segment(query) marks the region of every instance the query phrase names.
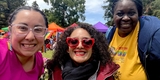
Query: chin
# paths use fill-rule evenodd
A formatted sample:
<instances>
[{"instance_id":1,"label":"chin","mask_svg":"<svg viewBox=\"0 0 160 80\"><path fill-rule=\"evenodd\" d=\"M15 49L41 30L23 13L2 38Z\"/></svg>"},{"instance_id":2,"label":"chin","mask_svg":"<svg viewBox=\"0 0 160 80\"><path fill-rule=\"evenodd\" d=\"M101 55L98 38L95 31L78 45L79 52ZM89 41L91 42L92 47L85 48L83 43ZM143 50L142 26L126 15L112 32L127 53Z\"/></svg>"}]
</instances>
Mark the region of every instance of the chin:
<instances>
[{"instance_id":1,"label":"chin","mask_svg":"<svg viewBox=\"0 0 160 80\"><path fill-rule=\"evenodd\" d=\"M32 52L34 51L30 52L23 52L23 54L21 55L28 57L32 56L37 52Z\"/></svg>"}]
</instances>

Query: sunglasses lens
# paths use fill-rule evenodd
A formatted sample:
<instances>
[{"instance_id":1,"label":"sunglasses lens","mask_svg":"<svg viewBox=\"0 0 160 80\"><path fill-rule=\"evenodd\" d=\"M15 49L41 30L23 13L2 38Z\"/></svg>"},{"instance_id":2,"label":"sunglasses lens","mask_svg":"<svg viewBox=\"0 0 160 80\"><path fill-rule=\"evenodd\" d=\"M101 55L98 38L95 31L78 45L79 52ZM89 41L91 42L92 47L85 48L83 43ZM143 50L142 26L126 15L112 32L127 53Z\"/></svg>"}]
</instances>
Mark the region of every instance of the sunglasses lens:
<instances>
[{"instance_id":1,"label":"sunglasses lens","mask_svg":"<svg viewBox=\"0 0 160 80\"><path fill-rule=\"evenodd\" d=\"M68 37L66 40L67 43L69 47L74 48L78 46L79 44L79 40L76 38L72 38ZM82 40L82 44L84 47L84 48L88 49L92 47L94 43L94 39L92 38L90 39L84 39Z\"/></svg>"},{"instance_id":2,"label":"sunglasses lens","mask_svg":"<svg viewBox=\"0 0 160 80\"><path fill-rule=\"evenodd\" d=\"M89 48L93 46L94 42L92 39L83 39L82 42L82 44L85 48Z\"/></svg>"},{"instance_id":3,"label":"sunglasses lens","mask_svg":"<svg viewBox=\"0 0 160 80\"><path fill-rule=\"evenodd\" d=\"M68 37L67 42L70 47L76 47L77 46L79 42L78 43L78 39L73 39L75 38L71 39L73 38L69 38Z\"/></svg>"}]
</instances>

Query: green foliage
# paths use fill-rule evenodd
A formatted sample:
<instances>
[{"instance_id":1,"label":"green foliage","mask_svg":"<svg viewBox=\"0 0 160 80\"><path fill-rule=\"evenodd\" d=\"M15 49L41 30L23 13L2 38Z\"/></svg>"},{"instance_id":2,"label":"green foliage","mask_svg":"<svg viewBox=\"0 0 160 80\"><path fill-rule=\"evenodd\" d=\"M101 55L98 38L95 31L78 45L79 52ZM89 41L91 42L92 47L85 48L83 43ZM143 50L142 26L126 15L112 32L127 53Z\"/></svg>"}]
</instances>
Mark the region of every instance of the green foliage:
<instances>
[{"instance_id":1,"label":"green foliage","mask_svg":"<svg viewBox=\"0 0 160 80\"><path fill-rule=\"evenodd\" d=\"M159 19L160 17L160 5L159 7L160 3L160 0L155 0L155 1L151 3L151 10L152 14L150 15L157 16Z\"/></svg>"},{"instance_id":2,"label":"green foliage","mask_svg":"<svg viewBox=\"0 0 160 80\"><path fill-rule=\"evenodd\" d=\"M49 3L50 2L52 6L53 7L48 10L47 9L43 10L47 16L49 21L50 22L54 22L59 25L63 27L67 27L73 23L78 22L79 18L80 19L83 21L85 20L85 16L83 15L85 12L85 7L84 3L85 5L85 0L51 0L47 1L49 0L43 0L47 3Z\"/></svg>"},{"instance_id":3,"label":"green foliage","mask_svg":"<svg viewBox=\"0 0 160 80\"><path fill-rule=\"evenodd\" d=\"M7 25L7 21L9 14L10 14L18 7L26 4L26 1L24 0L13 0L15 1L11 0L1 0L0 3L0 29L3 27L9 26Z\"/></svg>"},{"instance_id":4,"label":"green foliage","mask_svg":"<svg viewBox=\"0 0 160 80\"><path fill-rule=\"evenodd\" d=\"M35 0L32 4L32 7L35 7L39 9L39 6Z\"/></svg>"},{"instance_id":5,"label":"green foliage","mask_svg":"<svg viewBox=\"0 0 160 80\"><path fill-rule=\"evenodd\" d=\"M105 5L101 7L105 10L104 17L108 22L106 24L109 26L113 25L113 21L112 18L113 20L112 8L112 4L113 4L112 0L108 0L104 1L104 3Z\"/></svg>"},{"instance_id":6,"label":"green foliage","mask_svg":"<svg viewBox=\"0 0 160 80\"><path fill-rule=\"evenodd\" d=\"M153 16L157 16L160 20L160 10L156 10L153 12Z\"/></svg>"}]
</instances>

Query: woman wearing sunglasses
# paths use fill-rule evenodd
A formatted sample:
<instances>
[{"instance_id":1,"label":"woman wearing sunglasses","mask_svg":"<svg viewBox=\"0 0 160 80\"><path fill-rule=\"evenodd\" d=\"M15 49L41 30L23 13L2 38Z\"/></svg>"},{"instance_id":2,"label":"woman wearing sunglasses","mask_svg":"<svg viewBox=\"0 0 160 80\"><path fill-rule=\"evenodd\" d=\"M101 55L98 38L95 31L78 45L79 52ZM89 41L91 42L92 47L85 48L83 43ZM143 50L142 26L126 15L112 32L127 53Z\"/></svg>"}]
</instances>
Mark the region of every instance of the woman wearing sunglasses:
<instances>
[{"instance_id":1,"label":"woman wearing sunglasses","mask_svg":"<svg viewBox=\"0 0 160 80\"><path fill-rule=\"evenodd\" d=\"M105 37L104 34L101 33L95 30L92 26L92 25L85 23L78 23L78 26L72 27L67 28L62 35L58 41L55 50L55 52L51 60L47 62L47 67L49 71L49 80L113 80L113 75L117 70L119 67L119 65L113 63L109 52L108 51L108 45Z\"/></svg>"},{"instance_id":2,"label":"woman wearing sunglasses","mask_svg":"<svg viewBox=\"0 0 160 80\"><path fill-rule=\"evenodd\" d=\"M44 44L44 37L47 30L48 24L47 19L44 14L43 12L38 9L31 7L27 6L23 6L16 9L10 16L8 22L10 34L10 36L9 40L7 39L1 39L0 42L0 80L39 80L40 77L44 70L43 63L42 53L38 52Z\"/></svg>"}]
</instances>

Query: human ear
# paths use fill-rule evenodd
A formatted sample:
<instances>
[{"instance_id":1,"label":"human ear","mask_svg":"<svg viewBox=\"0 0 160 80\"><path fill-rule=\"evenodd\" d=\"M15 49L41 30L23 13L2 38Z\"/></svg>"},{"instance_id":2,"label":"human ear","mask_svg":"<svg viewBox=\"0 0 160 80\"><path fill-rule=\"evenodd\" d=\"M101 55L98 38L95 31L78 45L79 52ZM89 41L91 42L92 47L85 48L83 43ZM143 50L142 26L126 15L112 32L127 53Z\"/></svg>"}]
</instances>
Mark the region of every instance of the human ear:
<instances>
[{"instance_id":1,"label":"human ear","mask_svg":"<svg viewBox=\"0 0 160 80\"><path fill-rule=\"evenodd\" d=\"M69 49L67 49L67 53L69 53Z\"/></svg>"},{"instance_id":2,"label":"human ear","mask_svg":"<svg viewBox=\"0 0 160 80\"><path fill-rule=\"evenodd\" d=\"M11 26L8 26L8 30L11 34L12 28L11 30Z\"/></svg>"}]
</instances>

